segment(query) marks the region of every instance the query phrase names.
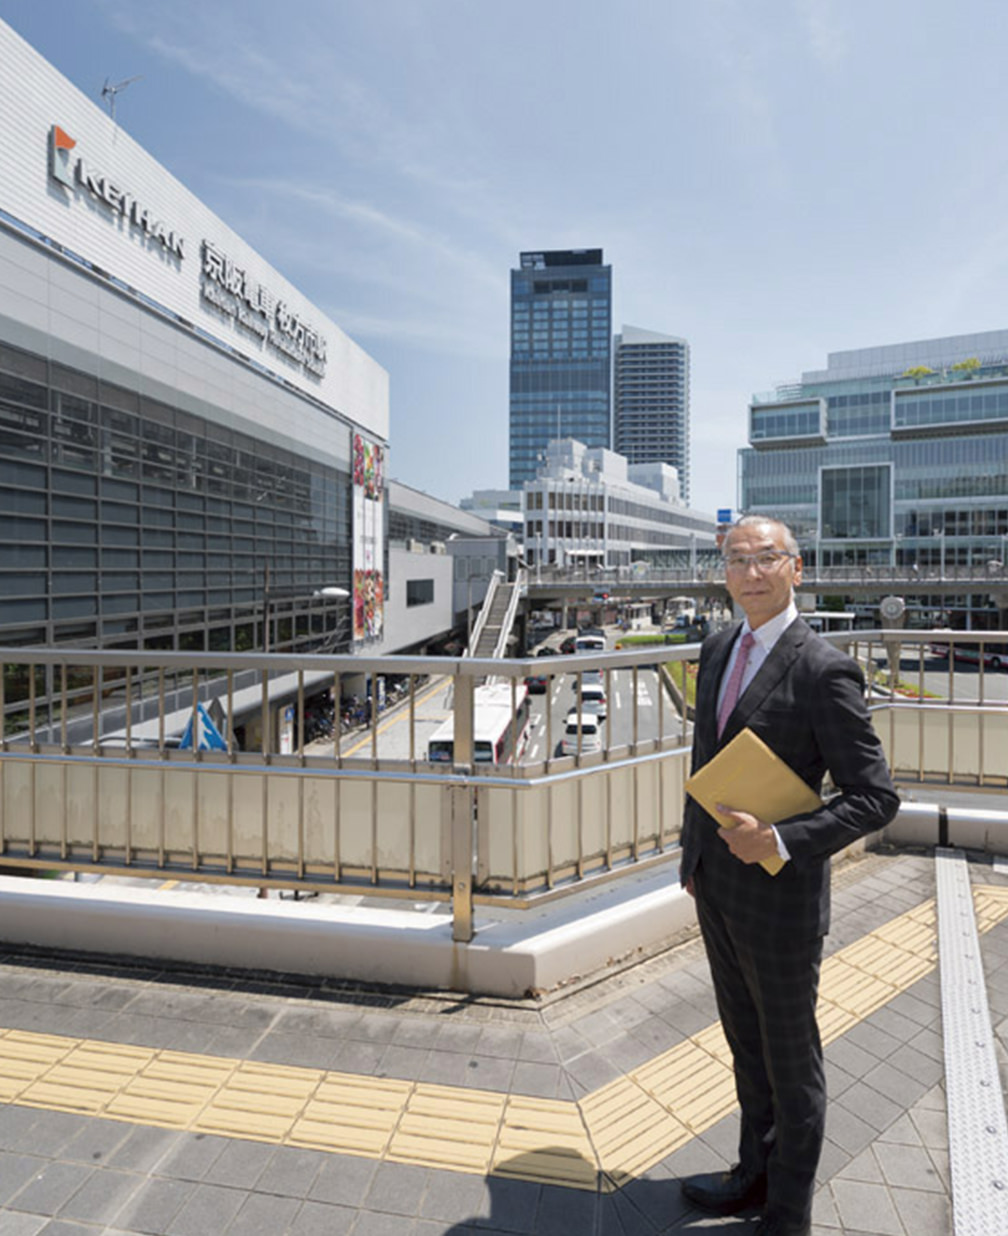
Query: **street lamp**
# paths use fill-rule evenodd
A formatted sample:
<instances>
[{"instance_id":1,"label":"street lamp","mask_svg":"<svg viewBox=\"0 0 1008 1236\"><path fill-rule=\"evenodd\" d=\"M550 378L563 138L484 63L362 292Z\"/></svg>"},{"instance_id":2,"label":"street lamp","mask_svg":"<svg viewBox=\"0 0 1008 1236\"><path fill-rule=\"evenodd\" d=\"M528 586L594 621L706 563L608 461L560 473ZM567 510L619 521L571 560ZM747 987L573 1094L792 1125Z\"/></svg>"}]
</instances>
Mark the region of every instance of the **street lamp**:
<instances>
[{"instance_id":1,"label":"street lamp","mask_svg":"<svg viewBox=\"0 0 1008 1236\"><path fill-rule=\"evenodd\" d=\"M263 603L264 623L263 645L265 654L270 652L271 604L276 599L293 599L303 597L310 597L331 600L347 599L350 595L349 591L337 585L314 586L310 585L294 585L277 588L272 587L270 583L270 568L268 562L264 567Z\"/></svg>"}]
</instances>

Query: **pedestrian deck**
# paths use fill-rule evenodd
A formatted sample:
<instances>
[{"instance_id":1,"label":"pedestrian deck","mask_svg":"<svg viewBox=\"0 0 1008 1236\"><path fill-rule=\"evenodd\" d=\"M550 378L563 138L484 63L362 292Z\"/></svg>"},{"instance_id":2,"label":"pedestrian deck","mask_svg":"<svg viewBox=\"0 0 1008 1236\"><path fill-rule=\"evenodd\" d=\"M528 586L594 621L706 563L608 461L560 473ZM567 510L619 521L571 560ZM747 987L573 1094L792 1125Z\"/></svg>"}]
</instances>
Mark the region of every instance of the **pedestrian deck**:
<instances>
[{"instance_id":1,"label":"pedestrian deck","mask_svg":"<svg viewBox=\"0 0 1008 1236\"><path fill-rule=\"evenodd\" d=\"M192 1233L434 1236L441 1233L593 1233L632 1236L700 1230L744 1233L754 1221L702 1219L681 1197L676 1177L732 1162L737 1125L730 1071L701 945L693 938L609 976L534 1000L514 1001L380 990L285 976L170 969L22 952L0 957L0 1234ZM945 1236L952 1231L933 856L869 852L835 873L833 926L823 970L820 1017L828 1063L830 1106L814 1216L816 1236ZM1008 1045L1008 872L979 859L969 866L993 1024L1003 1063Z\"/></svg>"}]
</instances>

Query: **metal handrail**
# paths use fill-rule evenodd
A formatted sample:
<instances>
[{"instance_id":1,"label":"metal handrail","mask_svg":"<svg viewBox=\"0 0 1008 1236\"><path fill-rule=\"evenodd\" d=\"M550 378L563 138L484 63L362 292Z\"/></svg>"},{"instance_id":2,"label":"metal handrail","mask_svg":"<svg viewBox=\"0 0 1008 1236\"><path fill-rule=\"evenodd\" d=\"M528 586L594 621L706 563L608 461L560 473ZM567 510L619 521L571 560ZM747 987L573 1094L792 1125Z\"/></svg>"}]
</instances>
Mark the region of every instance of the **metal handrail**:
<instances>
[{"instance_id":1,"label":"metal handrail","mask_svg":"<svg viewBox=\"0 0 1008 1236\"><path fill-rule=\"evenodd\" d=\"M495 658L501 658L506 656L507 644L524 590L526 581L526 573L524 569L520 568L512 585L508 607L502 622L500 634L494 652Z\"/></svg>"},{"instance_id":2,"label":"metal handrail","mask_svg":"<svg viewBox=\"0 0 1008 1236\"><path fill-rule=\"evenodd\" d=\"M468 658L472 656L473 650L478 647L479 641L487 622L497 591L504 579L503 573L499 570L494 570L491 576L476 622L473 627L464 655Z\"/></svg>"},{"instance_id":3,"label":"metal handrail","mask_svg":"<svg viewBox=\"0 0 1008 1236\"><path fill-rule=\"evenodd\" d=\"M475 904L526 905L675 856L688 750L686 719L679 713L673 732L641 733L635 705L631 738L596 755L556 757L550 746L538 764L490 768L472 763L472 748L453 766L437 766L417 757L413 730L420 677L451 681L457 734L472 733L473 684L488 675L517 683L528 674L573 675L600 668L609 677L630 670L634 701L642 666L695 662L699 644L658 644L613 652L521 659L185 654L33 648L0 650L6 668L0 712L19 731L0 738L0 861L10 867L89 870L274 887L452 900L456 938L470 939ZM962 671L954 655L938 676L948 682L947 698L908 700L878 686L870 703L877 725L901 781L975 787L1008 785L1008 703L999 687L1008 680L981 665ZM299 720L313 683L338 687L342 676L361 673L409 676L410 759L381 759L374 714L369 757L313 754L301 739L287 755L269 741L270 689L295 702ZM250 689L263 723L262 741L239 751L228 726L224 751L180 751L171 744L172 726L185 724L206 684L219 683L228 718L235 715L238 676L258 672L264 687ZM935 643L1008 646L1008 632L877 631L827 635L870 668L877 655ZM173 677L189 683L189 696L176 715L166 714L167 684ZM119 719L115 735L102 730L111 706ZM155 721L138 720L153 698L159 704ZM73 688L72 670L87 667L91 677Z\"/></svg>"}]
</instances>

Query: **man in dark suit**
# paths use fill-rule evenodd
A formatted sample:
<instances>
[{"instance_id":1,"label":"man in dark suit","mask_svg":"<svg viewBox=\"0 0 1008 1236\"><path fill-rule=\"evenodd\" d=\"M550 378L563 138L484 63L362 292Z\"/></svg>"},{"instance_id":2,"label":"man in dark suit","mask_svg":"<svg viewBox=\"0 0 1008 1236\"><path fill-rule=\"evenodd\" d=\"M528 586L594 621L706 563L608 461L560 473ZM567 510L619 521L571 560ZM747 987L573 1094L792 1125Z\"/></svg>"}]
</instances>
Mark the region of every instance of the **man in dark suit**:
<instances>
[{"instance_id":1,"label":"man in dark suit","mask_svg":"<svg viewBox=\"0 0 1008 1236\"><path fill-rule=\"evenodd\" d=\"M864 680L855 662L814 633L798 614L793 589L801 579L802 563L794 536L785 524L759 515L738 520L723 545L727 588L746 620L707 639L700 653L692 763L695 772L747 725L818 792L827 770L838 792L817 810L770 825L747 812L744 799L722 805L736 826L726 829L688 797L682 832L681 882L693 896L712 974L721 1022L732 1052L741 1116L739 1163L729 1172L685 1178L681 1188L688 1201L713 1213L732 1214L766 1203L756 1236L807 1236L811 1228L811 1206L824 1129L826 1097L822 1051L815 1015L823 938L829 927L830 856L861 836L884 826L896 813L898 800L864 702ZM775 877L767 873L760 862L778 854L787 861Z\"/></svg>"}]
</instances>

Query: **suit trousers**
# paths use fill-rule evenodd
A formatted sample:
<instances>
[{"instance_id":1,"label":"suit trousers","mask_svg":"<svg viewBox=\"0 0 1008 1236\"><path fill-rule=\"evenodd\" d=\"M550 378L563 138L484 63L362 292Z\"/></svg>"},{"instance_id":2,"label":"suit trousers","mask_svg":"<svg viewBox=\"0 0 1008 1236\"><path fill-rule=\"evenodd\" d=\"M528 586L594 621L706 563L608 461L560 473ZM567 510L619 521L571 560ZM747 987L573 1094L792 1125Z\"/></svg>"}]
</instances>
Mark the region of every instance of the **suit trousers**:
<instances>
[{"instance_id":1,"label":"suit trousers","mask_svg":"<svg viewBox=\"0 0 1008 1236\"><path fill-rule=\"evenodd\" d=\"M737 1095L741 1110L739 1161L744 1171L767 1174L767 1211L798 1223L809 1221L825 1126L826 1086L822 1050L815 1013L822 953L822 937L771 942L763 934L738 928L705 894L702 862L695 874L696 909L710 967L722 1026L733 1055Z\"/></svg>"}]
</instances>

